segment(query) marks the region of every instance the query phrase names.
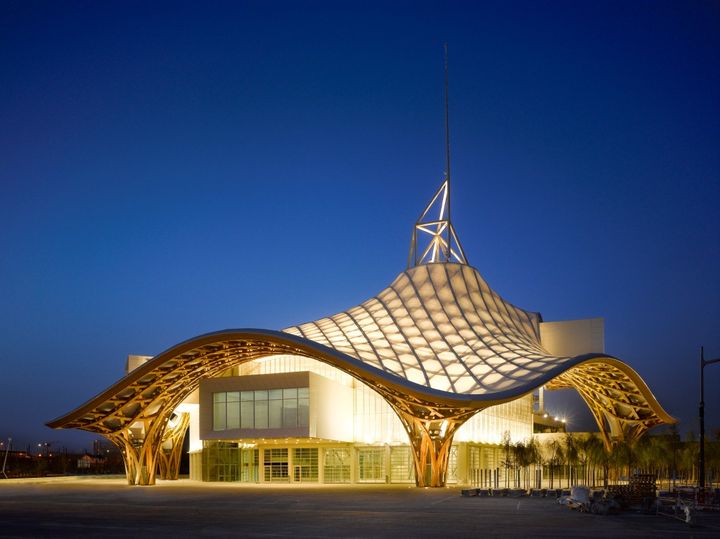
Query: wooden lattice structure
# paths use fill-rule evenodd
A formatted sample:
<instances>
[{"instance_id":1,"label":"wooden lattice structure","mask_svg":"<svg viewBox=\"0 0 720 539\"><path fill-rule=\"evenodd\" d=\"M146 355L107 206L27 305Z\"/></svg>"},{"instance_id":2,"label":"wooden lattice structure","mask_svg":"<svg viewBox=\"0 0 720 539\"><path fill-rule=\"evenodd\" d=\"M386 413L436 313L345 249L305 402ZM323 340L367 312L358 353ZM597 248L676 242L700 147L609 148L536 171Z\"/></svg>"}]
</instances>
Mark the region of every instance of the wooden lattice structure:
<instances>
[{"instance_id":1,"label":"wooden lattice structure","mask_svg":"<svg viewBox=\"0 0 720 539\"><path fill-rule=\"evenodd\" d=\"M577 390L590 409L598 425L605 444L608 449L612 446L613 441L624 439L632 443L650 428L673 420L666 415L659 413L653 399L648 398L646 387L640 377L631 369L616 359L607 357L601 360L587 361L561 374L546 384L547 389L573 388Z\"/></svg>"},{"instance_id":2,"label":"wooden lattice structure","mask_svg":"<svg viewBox=\"0 0 720 539\"><path fill-rule=\"evenodd\" d=\"M184 438L190 422L190 414L184 412L171 416L165 429L158 456L158 470L161 479L178 479Z\"/></svg>"}]
</instances>

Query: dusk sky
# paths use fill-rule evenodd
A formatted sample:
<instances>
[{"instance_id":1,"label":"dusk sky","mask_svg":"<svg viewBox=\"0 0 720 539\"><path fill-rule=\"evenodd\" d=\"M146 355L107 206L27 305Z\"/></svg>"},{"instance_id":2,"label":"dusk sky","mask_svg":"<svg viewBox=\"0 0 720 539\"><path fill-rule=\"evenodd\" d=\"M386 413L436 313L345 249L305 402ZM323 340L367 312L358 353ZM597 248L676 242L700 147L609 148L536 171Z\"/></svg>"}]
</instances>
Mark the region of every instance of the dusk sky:
<instances>
[{"instance_id":1,"label":"dusk sky","mask_svg":"<svg viewBox=\"0 0 720 539\"><path fill-rule=\"evenodd\" d=\"M12 436L18 449L39 441L81 449L96 436L46 428L43 423L69 412L121 378L128 354L154 355L198 334L229 328L281 328L336 313L374 296L405 269L411 231L416 218L444 177L443 44L449 42L452 167L452 218L470 264L508 301L551 320L605 317L606 351L633 366L683 431L698 431L699 347L705 344L706 358L720 357L720 2L703 2L290 2L49 2L0 0L0 441ZM706 368L706 429L720 428L720 364ZM553 403L575 429L593 426L566 398Z\"/></svg>"}]
</instances>

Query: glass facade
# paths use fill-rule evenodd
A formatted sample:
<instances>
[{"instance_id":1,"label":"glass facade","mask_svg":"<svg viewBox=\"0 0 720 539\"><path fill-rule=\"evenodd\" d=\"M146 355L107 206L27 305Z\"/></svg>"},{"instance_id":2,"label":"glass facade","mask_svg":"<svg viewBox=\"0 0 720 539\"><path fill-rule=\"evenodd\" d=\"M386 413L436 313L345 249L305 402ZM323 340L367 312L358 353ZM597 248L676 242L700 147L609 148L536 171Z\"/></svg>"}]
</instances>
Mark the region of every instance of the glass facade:
<instances>
[{"instance_id":1,"label":"glass facade","mask_svg":"<svg viewBox=\"0 0 720 539\"><path fill-rule=\"evenodd\" d=\"M407 443L408 436L398 416L386 401L375 391L364 384L356 383L353 394L354 406L353 429L354 441L367 444L380 443L389 443L394 444Z\"/></svg>"},{"instance_id":2,"label":"glass facade","mask_svg":"<svg viewBox=\"0 0 720 539\"><path fill-rule=\"evenodd\" d=\"M448 459L447 482L457 482L459 469L458 468L458 446L454 445L450 449Z\"/></svg>"},{"instance_id":3,"label":"glass facade","mask_svg":"<svg viewBox=\"0 0 720 539\"><path fill-rule=\"evenodd\" d=\"M474 442L490 444L501 444L505 432L509 433L511 442L525 441L533 436L533 398L531 394L506 403L488 408L476 414L460 427L454 437L455 442Z\"/></svg>"},{"instance_id":4,"label":"glass facade","mask_svg":"<svg viewBox=\"0 0 720 539\"><path fill-rule=\"evenodd\" d=\"M259 452L257 449L240 449L240 482L250 482L254 483L258 482Z\"/></svg>"},{"instance_id":5,"label":"glass facade","mask_svg":"<svg viewBox=\"0 0 720 539\"><path fill-rule=\"evenodd\" d=\"M257 429L307 427L309 423L309 388L291 388L289 389L278 389L247 391L223 392L213 393L213 430L218 431L234 429Z\"/></svg>"},{"instance_id":6,"label":"glass facade","mask_svg":"<svg viewBox=\"0 0 720 539\"><path fill-rule=\"evenodd\" d=\"M350 448L333 448L325 450L324 461L324 483L351 483L351 465L352 453Z\"/></svg>"},{"instance_id":7,"label":"glass facade","mask_svg":"<svg viewBox=\"0 0 720 539\"><path fill-rule=\"evenodd\" d=\"M407 435L399 419L388 403L370 387L357 381L347 374L334 367L313 359L290 355L275 355L247 362L234 369L233 375L272 374L309 371L343 385L353 388L354 413L353 422L353 442L365 444L374 444L378 443L401 444L407 443ZM511 442L525 441L532 436L532 394L510 402L491 407L476 414L459 429L454 438L457 442L471 442L491 444L500 444L505 431L510 433Z\"/></svg>"},{"instance_id":8,"label":"glass facade","mask_svg":"<svg viewBox=\"0 0 720 539\"><path fill-rule=\"evenodd\" d=\"M200 459L194 478L209 481L251 483L266 482L303 482L337 484L366 483L377 483L412 484L415 480L415 471L412 451L409 445L389 446L335 447L329 446L309 447L271 446L251 447L241 442L205 441L202 452L192 453L190 458ZM504 466L505 457L503 447L497 445L460 443L451 446L448 457L447 482L467 484L484 488L499 488L519 485L517 477L513 476L514 468ZM556 471L555 478L560 478L560 473Z\"/></svg>"},{"instance_id":9,"label":"glass facade","mask_svg":"<svg viewBox=\"0 0 720 539\"><path fill-rule=\"evenodd\" d=\"M390 479L392 483L407 482L414 482L415 476L413 457L411 448L408 446L396 446L391 448L390 458L391 470Z\"/></svg>"},{"instance_id":10,"label":"glass facade","mask_svg":"<svg viewBox=\"0 0 720 539\"><path fill-rule=\"evenodd\" d=\"M318 482L318 448L293 448L293 480L297 482Z\"/></svg>"},{"instance_id":11,"label":"glass facade","mask_svg":"<svg viewBox=\"0 0 720 539\"><path fill-rule=\"evenodd\" d=\"M467 478L467 483L476 486L486 488L499 488L504 480L507 469L502 467L503 456L501 447L497 446L484 446L472 445L468 447Z\"/></svg>"},{"instance_id":12,"label":"glass facade","mask_svg":"<svg viewBox=\"0 0 720 539\"><path fill-rule=\"evenodd\" d=\"M237 482L258 482L258 449L244 448L239 444L232 442L205 442L202 454L202 477L204 481Z\"/></svg>"},{"instance_id":13,"label":"glass facade","mask_svg":"<svg viewBox=\"0 0 720 539\"><path fill-rule=\"evenodd\" d=\"M242 364L234 368L232 374L236 376L241 376L265 374L275 374L293 372L300 372L309 371L345 386L352 387L355 383L354 379L348 374L334 367L317 360L300 356L288 355L274 355L253 360Z\"/></svg>"},{"instance_id":14,"label":"glass facade","mask_svg":"<svg viewBox=\"0 0 720 539\"><path fill-rule=\"evenodd\" d=\"M277 482L275 481L286 482L289 480L289 475L288 448L273 448L271 449L265 449L263 453L264 479L267 482Z\"/></svg>"},{"instance_id":15,"label":"glass facade","mask_svg":"<svg viewBox=\"0 0 720 539\"><path fill-rule=\"evenodd\" d=\"M312 441L317 447L307 447L309 441L302 438L264 442L264 434L256 433L246 443L254 445L252 449L243 448L242 439L223 442L204 442L202 479L213 481L265 482L384 483L413 483L415 479L414 459L405 429L390 405L371 388L335 368L312 359L285 355L263 358L246 363L233 369L232 375L272 374L290 372L311 372L352 390L350 407L337 416L338 420L353 422L348 437L336 440L350 444L343 447L331 446L333 438ZM507 482L500 443L505 433L509 433L512 444L532 437L532 394L501 405L494 406L476 414L459 429L449 450L447 476L448 483L463 483L496 488ZM216 392L212 394L214 431L228 431L232 429L267 429L309 426L310 420L310 387L298 388ZM324 399L312 405L333 410L332 391L326 383L324 390L313 390L315 397Z\"/></svg>"},{"instance_id":16,"label":"glass facade","mask_svg":"<svg viewBox=\"0 0 720 539\"><path fill-rule=\"evenodd\" d=\"M387 479L385 469L385 448L360 448L358 451L358 479L362 482L386 482Z\"/></svg>"}]
</instances>

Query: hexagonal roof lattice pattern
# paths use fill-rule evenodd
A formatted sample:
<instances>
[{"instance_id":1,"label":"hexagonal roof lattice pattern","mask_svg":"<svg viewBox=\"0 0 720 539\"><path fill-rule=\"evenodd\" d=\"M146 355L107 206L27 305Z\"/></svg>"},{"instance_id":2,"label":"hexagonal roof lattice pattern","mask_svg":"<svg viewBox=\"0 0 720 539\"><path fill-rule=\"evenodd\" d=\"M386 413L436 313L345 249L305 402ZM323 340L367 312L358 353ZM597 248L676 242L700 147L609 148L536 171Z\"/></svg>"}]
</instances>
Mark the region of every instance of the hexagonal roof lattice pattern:
<instances>
[{"instance_id":1,"label":"hexagonal roof lattice pattern","mask_svg":"<svg viewBox=\"0 0 720 539\"><path fill-rule=\"evenodd\" d=\"M540 315L511 305L494 292L475 269L465 264L435 263L416 266L405 271L376 296L355 307L329 317L283 330L325 345L359 359L384 371L424 386L447 392L467 394L493 394L530 385L569 359L552 356L541 347L539 332Z\"/></svg>"}]
</instances>

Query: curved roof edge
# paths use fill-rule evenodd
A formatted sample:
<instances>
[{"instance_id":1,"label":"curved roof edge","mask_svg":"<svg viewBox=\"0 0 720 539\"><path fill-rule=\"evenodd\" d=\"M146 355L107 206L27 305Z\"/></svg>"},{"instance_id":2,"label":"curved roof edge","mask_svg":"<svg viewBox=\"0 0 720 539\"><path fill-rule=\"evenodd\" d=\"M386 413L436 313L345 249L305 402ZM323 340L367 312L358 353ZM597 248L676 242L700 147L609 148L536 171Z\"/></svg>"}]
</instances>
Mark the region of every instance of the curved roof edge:
<instances>
[{"instance_id":1,"label":"curved roof edge","mask_svg":"<svg viewBox=\"0 0 720 539\"><path fill-rule=\"evenodd\" d=\"M367 364L356 358L305 338L280 331L248 328L244 329L230 329L204 334L182 342L162 352L71 412L46 423L50 428L61 428L71 422L79 419L109 401L114 401L115 410L128 404L128 400L120 397L121 392L149 377L164 376L183 366L182 356L202 347L219 346L232 341L243 341L249 343L266 343L277 348L276 354L297 353L329 364L364 382L378 381L387 387L416 399L449 406L462 406L481 409L512 400L526 394L579 365L596 362L611 365L629 377L641 393L654 413L664 422L672 423L676 421L664 411L647 386L635 371L619 359L603 354L586 354L567 359L560 365L528 383L508 390L492 393L477 393L459 394L433 389L407 380ZM205 377L202 372L197 372L194 379L199 380ZM234 355L241 359L242 352L233 351ZM194 358L186 358L185 362L192 362ZM176 362L169 370L166 368Z\"/></svg>"}]
</instances>

